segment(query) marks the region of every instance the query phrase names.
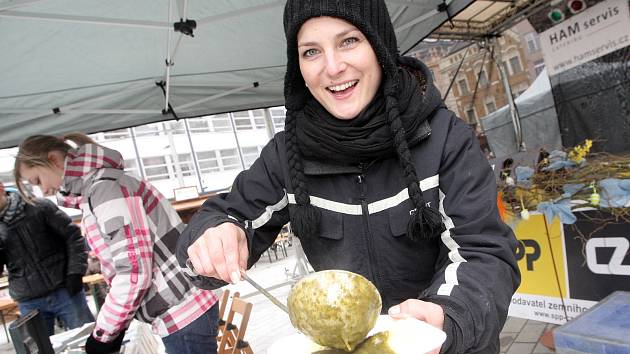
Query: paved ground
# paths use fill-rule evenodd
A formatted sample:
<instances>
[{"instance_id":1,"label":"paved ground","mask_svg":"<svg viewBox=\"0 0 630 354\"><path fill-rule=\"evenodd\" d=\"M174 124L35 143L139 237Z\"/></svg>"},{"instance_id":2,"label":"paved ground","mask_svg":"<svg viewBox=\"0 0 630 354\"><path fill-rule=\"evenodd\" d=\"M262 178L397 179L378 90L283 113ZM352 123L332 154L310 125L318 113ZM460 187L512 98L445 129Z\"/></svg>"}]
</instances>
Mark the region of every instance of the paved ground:
<instances>
[{"instance_id":1,"label":"paved ground","mask_svg":"<svg viewBox=\"0 0 630 354\"><path fill-rule=\"evenodd\" d=\"M232 291L239 291L242 297L253 304L253 309L245 339L249 342L255 353L266 354L269 346L277 339L295 333L286 314L279 309L247 283L243 282L228 287ZM270 289L271 293L285 303L292 282L295 268L294 247L287 247L288 258L278 251L278 261L272 251L271 256L272 262L269 261L269 257L265 254L254 268L248 272L249 276L264 287ZM544 331L554 327L545 323L511 317L507 322L501 334L501 354L526 354L553 353L539 342L540 338ZM12 344L7 342L4 331L0 331L0 354L15 353Z\"/></svg>"}]
</instances>

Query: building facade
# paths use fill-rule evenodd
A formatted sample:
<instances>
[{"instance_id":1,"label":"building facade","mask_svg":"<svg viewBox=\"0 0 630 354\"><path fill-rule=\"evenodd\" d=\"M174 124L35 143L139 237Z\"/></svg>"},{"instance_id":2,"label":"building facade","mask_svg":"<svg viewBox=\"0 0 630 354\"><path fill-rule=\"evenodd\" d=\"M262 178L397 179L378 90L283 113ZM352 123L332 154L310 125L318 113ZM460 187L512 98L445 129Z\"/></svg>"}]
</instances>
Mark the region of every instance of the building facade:
<instances>
[{"instance_id":1,"label":"building facade","mask_svg":"<svg viewBox=\"0 0 630 354\"><path fill-rule=\"evenodd\" d=\"M274 108L228 113L176 121L168 121L148 124L136 127L92 134L90 136L99 143L119 151L125 160L125 170L149 181L168 198L173 198L175 189L195 186L200 193L228 190L237 174L250 166L273 135L284 128L285 110L283 106ZM14 184L12 172L17 148L0 150L0 178L8 187Z\"/></svg>"},{"instance_id":2,"label":"building facade","mask_svg":"<svg viewBox=\"0 0 630 354\"><path fill-rule=\"evenodd\" d=\"M504 65L514 99L527 89L544 67L544 62L537 33L527 21L522 21L504 33L501 37L490 42L479 43L456 41L438 43L423 43L421 48L411 54L424 61L432 70L437 86L444 96L448 92L445 99L447 106L470 124L475 124L483 117L508 104L504 86L499 76L497 63ZM491 58L491 45L493 45L495 62ZM461 63L461 68L457 71Z\"/></svg>"}]
</instances>

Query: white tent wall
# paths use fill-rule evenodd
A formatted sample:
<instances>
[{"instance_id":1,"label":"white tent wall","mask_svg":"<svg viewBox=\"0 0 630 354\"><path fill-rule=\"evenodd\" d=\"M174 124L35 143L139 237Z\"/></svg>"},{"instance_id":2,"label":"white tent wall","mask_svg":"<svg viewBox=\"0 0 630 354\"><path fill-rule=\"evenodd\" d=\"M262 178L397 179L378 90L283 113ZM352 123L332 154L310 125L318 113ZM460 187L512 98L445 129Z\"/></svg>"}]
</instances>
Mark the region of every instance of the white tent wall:
<instances>
[{"instance_id":1,"label":"white tent wall","mask_svg":"<svg viewBox=\"0 0 630 354\"><path fill-rule=\"evenodd\" d=\"M286 51L282 20L285 0L228 0L198 1L136 0L132 1L62 0L26 0L0 1L0 148L14 146L27 136L40 133L59 134L71 131L97 132L144 124L150 122L207 115L224 112L282 105ZM448 18L447 11L437 11L443 0L388 0L387 4L396 30L400 51L404 54ZM195 20L197 24L193 37L174 31L173 24L181 18ZM449 13L454 16L473 0L447 0ZM164 90L168 92L168 102L174 113L162 111L167 108ZM156 82L169 83L162 89Z\"/></svg>"},{"instance_id":2,"label":"white tent wall","mask_svg":"<svg viewBox=\"0 0 630 354\"><path fill-rule=\"evenodd\" d=\"M515 101L520 118L523 140L527 149L536 151L541 147L549 151L562 148L561 137L549 79L544 69L531 86L518 97ZM508 106L505 106L482 118L481 121L491 149L496 157L508 156L519 152Z\"/></svg>"}]
</instances>

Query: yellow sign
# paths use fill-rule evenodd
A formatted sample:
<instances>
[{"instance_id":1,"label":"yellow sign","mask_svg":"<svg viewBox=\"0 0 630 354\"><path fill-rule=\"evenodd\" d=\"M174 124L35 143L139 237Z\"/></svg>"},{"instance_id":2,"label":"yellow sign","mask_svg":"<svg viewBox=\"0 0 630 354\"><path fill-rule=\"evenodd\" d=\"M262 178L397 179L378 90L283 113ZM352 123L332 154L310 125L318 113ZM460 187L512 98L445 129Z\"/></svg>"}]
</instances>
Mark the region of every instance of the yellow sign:
<instances>
[{"instance_id":1,"label":"yellow sign","mask_svg":"<svg viewBox=\"0 0 630 354\"><path fill-rule=\"evenodd\" d=\"M518 265L521 272L521 284L516 293L556 297L567 297L567 292L565 269L565 259L563 243L563 228L558 218L554 218L553 222L546 220L550 223L546 225L544 215L533 212L528 220L517 219L512 221L516 223L512 227L519 242L517 253ZM559 290L558 283L561 285Z\"/></svg>"}]
</instances>

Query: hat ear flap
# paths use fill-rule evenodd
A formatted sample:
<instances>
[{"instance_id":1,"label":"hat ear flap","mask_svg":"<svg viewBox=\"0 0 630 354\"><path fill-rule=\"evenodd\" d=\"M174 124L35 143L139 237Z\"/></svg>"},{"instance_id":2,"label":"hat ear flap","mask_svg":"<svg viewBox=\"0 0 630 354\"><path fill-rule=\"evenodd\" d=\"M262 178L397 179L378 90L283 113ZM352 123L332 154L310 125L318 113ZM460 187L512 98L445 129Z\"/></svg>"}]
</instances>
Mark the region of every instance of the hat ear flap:
<instances>
[{"instance_id":1,"label":"hat ear flap","mask_svg":"<svg viewBox=\"0 0 630 354\"><path fill-rule=\"evenodd\" d=\"M405 130L400 119L399 114L396 82L388 78L384 86L386 94L386 105L387 119L393 139L398 159L404 174L404 178L407 185L409 196L415 208L409 219L407 230L407 236L413 240L420 240L427 239L439 236L445 229L439 213L435 210L425 205L422 192L419 185L419 181L410 150L407 143Z\"/></svg>"}]
</instances>

